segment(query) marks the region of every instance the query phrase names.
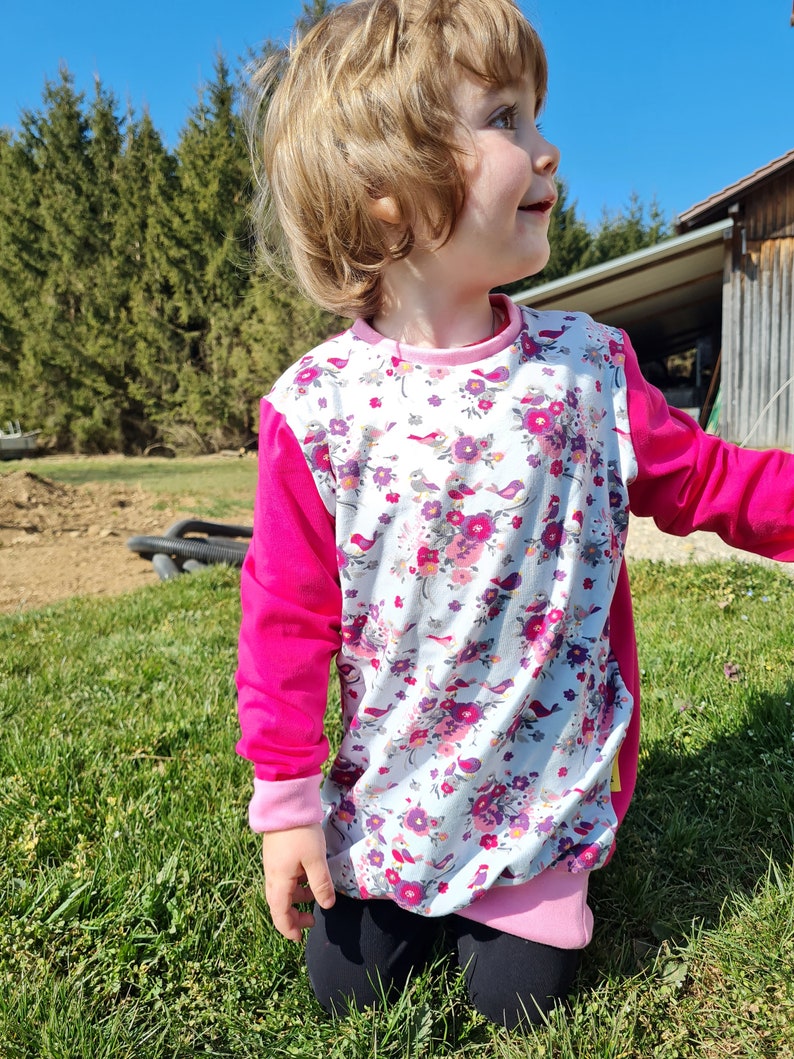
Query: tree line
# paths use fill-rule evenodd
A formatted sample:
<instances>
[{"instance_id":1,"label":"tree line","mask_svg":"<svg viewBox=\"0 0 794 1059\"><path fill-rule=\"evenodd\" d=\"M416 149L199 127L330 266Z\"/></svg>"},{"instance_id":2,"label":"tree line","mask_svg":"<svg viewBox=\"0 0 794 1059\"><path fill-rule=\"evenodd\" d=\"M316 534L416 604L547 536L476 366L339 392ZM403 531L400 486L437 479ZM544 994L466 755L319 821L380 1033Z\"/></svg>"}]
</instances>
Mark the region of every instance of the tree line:
<instances>
[{"instance_id":1,"label":"tree line","mask_svg":"<svg viewBox=\"0 0 794 1059\"><path fill-rule=\"evenodd\" d=\"M160 443L179 451L203 452L244 445L255 435L259 397L293 360L345 324L311 305L280 279L256 270L247 213L252 180L239 104L240 86L223 57L217 57L212 82L202 87L173 151L167 148L150 115L120 114L115 96L97 80L91 99L77 90L68 68L45 84L40 107L22 111L17 131L0 130L0 427L9 419L42 430L43 442L54 451L141 453ZM579 217L562 181L551 223L552 258L542 274L511 286L511 293L652 244L670 233L656 205L647 209L635 198L618 214L604 216L593 230Z\"/></svg>"}]
</instances>

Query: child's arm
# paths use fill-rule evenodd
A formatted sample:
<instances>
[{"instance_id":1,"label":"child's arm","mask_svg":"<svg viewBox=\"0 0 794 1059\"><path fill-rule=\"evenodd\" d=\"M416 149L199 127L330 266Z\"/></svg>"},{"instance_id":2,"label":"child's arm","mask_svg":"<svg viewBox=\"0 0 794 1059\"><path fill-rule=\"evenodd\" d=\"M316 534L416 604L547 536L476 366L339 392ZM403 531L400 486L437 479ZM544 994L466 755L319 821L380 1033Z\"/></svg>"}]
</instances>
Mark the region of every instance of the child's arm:
<instances>
[{"instance_id":1,"label":"child's arm","mask_svg":"<svg viewBox=\"0 0 794 1059\"><path fill-rule=\"evenodd\" d=\"M320 825L323 813L319 795L322 765L329 751L323 725L327 698L329 665L340 644L341 608L333 520L323 504L297 440L281 415L264 401L260 431L259 474L252 540L241 575L242 616L237 677L241 738L236 749L255 765L254 795L248 808L252 829L264 833L263 848L267 897L276 927L289 938L296 938L312 918L294 909L293 902L311 899L312 893L324 908L333 903L333 887L325 862L325 844ZM309 891L300 884L307 879Z\"/></svg>"},{"instance_id":2,"label":"child's arm","mask_svg":"<svg viewBox=\"0 0 794 1059\"><path fill-rule=\"evenodd\" d=\"M638 467L637 477L629 486L631 509L635 515L652 517L660 529L680 537L696 530L714 531L729 545L782 561L794 561L794 455L778 450L757 451L743 448L706 433L686 414L669 407L660 391L646 382L640 371L634 350L626 337L626 370L631 438Z\"/></svg>"}]
</instances>

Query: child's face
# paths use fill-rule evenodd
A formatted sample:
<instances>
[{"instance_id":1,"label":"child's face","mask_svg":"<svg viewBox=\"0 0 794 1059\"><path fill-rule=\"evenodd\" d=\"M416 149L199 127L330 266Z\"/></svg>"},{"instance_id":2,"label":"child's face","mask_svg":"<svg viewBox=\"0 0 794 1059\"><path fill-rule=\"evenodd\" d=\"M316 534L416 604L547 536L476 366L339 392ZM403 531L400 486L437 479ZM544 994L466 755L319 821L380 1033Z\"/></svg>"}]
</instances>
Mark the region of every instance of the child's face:
<instances>
[{"instance_id":1,"label":"child's face","mask_svg":"<svg viewBox=\"0 0 794 1059\"><path fill-rule=\"evenodd\" d=\"M559 150L544 139L536 124L537 97L532 78L525 78L508 88L496 89L468 75L462 77L454 95L464 128L462 143L467 152L462 159L467 188L465 202L452 237L442 249L451 265L474 294L536 273L544 267L549 257L548 230L550 214L557 196L554 178L559 164Z\"/></svg>"}]
</instances>

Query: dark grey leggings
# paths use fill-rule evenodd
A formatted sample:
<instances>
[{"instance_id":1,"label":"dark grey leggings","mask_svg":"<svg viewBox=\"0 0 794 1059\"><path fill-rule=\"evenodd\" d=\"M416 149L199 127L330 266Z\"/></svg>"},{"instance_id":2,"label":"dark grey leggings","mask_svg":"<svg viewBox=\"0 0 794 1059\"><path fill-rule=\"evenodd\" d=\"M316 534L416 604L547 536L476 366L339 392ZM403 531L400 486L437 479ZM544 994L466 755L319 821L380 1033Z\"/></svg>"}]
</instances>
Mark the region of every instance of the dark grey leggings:
<instances>
[{"instance_id":1,"label":"dark grey leggings","mask_svg":"<svg viewBox=\"0 0 794 1059\"><path fill-rule=\"evenodd\" d=\"M327 911L315 906L316 925L308 932L306 958L310 982L317 998L326 1011L343 1014L351 1005L359 1010L403 989L411 972L420 970L431 958L437 943L457 952L459 965L463 968L470 999L475 1008L495 1023L514 1029L521 1021L539 1022L570 990L580 962L580 951L558 948L522 939L455 915L433 920L405 911L388 900L355 900L337 893L335 905Z\"/></svg>"}]
</instances>

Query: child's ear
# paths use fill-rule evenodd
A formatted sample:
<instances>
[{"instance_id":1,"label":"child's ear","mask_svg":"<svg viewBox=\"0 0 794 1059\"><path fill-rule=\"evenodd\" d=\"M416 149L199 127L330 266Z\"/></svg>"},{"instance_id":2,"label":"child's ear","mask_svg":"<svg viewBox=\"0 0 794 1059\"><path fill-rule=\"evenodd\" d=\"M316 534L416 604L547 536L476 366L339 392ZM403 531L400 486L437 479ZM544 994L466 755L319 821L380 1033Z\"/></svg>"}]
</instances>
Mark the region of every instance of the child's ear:
<instances>
[{"instance_id":1,"label":"child's ear","mask_svg":"<svg viewBox=\"0 0 794 1059\"><path fill-rule=\"evenodd\" d=\"M388 225L395 226L401 225L402 221L402 217L398 203L393 197L388 196L370 198L370 213L377 220Z\"/></svg>"}]
</instances>

